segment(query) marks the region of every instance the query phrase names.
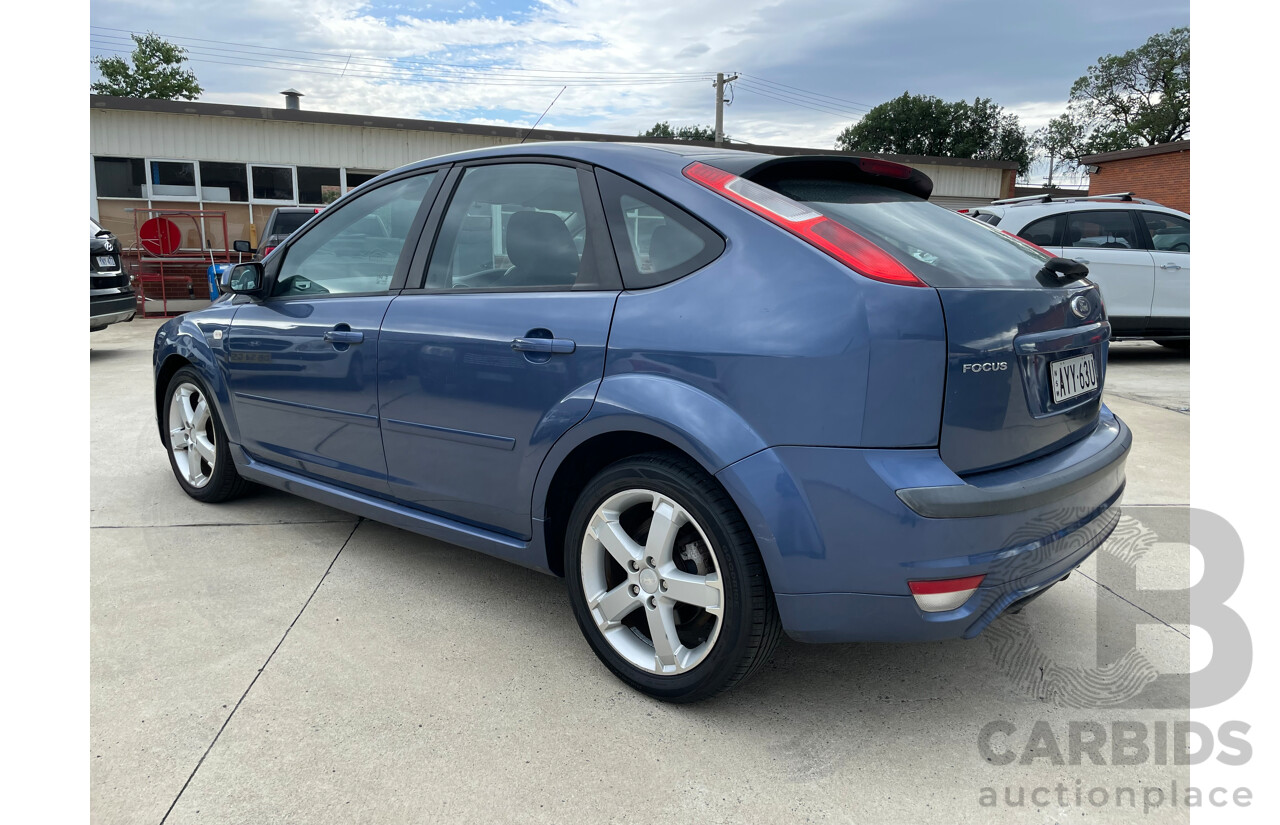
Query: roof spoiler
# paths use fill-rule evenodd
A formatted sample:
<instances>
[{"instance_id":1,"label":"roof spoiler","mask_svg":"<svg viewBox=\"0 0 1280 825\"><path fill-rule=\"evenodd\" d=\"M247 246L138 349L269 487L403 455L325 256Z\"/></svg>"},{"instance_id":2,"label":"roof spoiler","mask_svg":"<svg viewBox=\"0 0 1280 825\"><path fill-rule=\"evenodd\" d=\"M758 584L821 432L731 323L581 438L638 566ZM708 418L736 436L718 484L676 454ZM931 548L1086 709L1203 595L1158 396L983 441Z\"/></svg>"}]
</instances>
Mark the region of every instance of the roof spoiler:
<instances>
[{"instance_id":1,"label":"roof spoiler","mask_svg":"<svg viewBox=\"0 0 1280 825\"><path fill-rule=\"evenodd\" d=\"M759 155L750 154L743 157L717 157L706 161L714 166L767 187L780 179L798 176L847 180L869 183L903 192L927 200L933 189L933 182L925 173L904 164L877 158L831 155L814 155L780 156L761 161Z\"/></svg>"}]
</instances>

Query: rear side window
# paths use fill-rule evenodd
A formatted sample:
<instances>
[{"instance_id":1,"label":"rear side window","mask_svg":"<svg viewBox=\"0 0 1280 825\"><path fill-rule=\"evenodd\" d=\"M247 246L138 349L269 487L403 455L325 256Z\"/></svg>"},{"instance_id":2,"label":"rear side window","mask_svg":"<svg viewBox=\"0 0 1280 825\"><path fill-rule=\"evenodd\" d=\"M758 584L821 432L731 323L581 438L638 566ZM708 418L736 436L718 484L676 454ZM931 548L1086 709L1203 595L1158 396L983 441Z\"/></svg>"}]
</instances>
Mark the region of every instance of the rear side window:
<instances>
[{"instance_id":1,"label":"rear side window","mask_svg":"<svg viewBox=\"0 0 1280 825\"><path fill-rule=\"evenodd\" d=\"M1131 215L1128 210L1116 210L1067 212L1067 226L1064 247L1084 248L1141 249L1144 245L1139 242Z\"/></svg>"},{"instance_id":2,"label":"rear side window","mask_svg":"<svg viewBox=\"0 0 1280 825\"><path fill-rule=\"evenodd\" d=\"M694 272L717 258L725 247L720 236L686 212L660 196L624 178L602 169L597 169L597 180L625 286L629 289L647 288L671 282Z\"/></svg>"},{"instance_id":3,"label":"rear side window","mask_svg":"<svg viewBox=\"0 0 1280 825\"><path fill-rule=\"evenodd\" d=\"M1047 258L1011 236L958 213L903 192L863 182L820 179L780 179L769 187L798 201L857 232L891 254L921 280L935 288L1037 286L1036 276Z\"/></svg>"},{"instance_id":4,"label":"rear side window","mask_svg":"<svg viewBox=\"0 0 1280 825\"><path fill-rule=\"evenodd\" d=\"M1150 239L1150 249L1163 252L1190 252L1190 229L1189 220L1175 215L1146 211L1139 212Z\"/></svg>"},{"instance_id":5,"label":"rear side window","mask_svg":"<svg viewBox=\"0 0 1280 825\"><path fill-rule=\"evenodd\" d=\"M1061 230L1064 222L1062 216L1052 216L1034 221L1017 234L1024 239L1039 246L1060 246Z\"/></svg>"}]
</instances>

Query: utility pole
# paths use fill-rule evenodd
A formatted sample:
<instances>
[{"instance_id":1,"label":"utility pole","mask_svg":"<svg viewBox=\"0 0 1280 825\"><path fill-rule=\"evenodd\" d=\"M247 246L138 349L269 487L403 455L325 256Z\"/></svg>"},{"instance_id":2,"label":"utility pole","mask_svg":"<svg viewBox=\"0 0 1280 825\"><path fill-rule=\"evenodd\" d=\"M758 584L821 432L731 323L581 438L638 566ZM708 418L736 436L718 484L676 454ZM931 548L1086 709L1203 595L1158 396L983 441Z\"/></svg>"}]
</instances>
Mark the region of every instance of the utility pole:
<instances>
[{"instance_id":1,"label":"utility pole","mask_svg":"<svg viewBox=\"0 0 1280 825\"><path fill-rule=\"evenodd\" d=\"M726 84L734 81L739 78L736 74L728 78L725 77L724 73L720 72L716 76L715 86L716 94L715 123L715 143L719 145L724 143L723 112L725 101L724 91Z\"/></svg>"}]
</instances>

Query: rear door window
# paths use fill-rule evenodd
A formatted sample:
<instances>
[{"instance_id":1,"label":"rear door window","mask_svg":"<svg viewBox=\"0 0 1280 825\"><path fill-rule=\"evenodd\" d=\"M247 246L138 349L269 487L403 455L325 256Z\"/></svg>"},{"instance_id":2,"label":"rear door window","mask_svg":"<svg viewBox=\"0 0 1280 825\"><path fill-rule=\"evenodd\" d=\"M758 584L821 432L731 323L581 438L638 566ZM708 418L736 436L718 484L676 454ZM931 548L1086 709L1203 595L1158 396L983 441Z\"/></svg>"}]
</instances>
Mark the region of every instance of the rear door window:
<instances>
[{"instance_id":1,"label":"rear door window","mask_svg":"<svg viewBox=\"0 0 1280 825\"><path fill-rule=\"evenodd\" d=\"M1144 245L1139 241L1134 223L1129 210L1099 210L1097 211L1080 211L1066 213L1067 225L1064 246L1075 248L1142 249Z\"/></svg>"},{"instance_id":2,"label":"rear door window","mask_svg":"<svg viewBox=\"0 0 1280 825\"><path fill-rule=\"evenodd\" d=\"M701 268L719 256L725 247L723 239L699 220L650 190L606 170L597 169L596 176L625 286L629 289L647 288L677 280Z\"/></svg>"},{"instance_id":3,"label":"rear door window","mask_svg":"<svg viewBox=\"0 0 1280 825\"><path fill-rule=\"evenodd\" d=\"M1048 258L1004 232L912 195L866 182L807 178L783 179L771 182L769 187L847 226L893 255L920 279L932 287L1039 287L1036 276Z\"/></svg>"}]
</instances>

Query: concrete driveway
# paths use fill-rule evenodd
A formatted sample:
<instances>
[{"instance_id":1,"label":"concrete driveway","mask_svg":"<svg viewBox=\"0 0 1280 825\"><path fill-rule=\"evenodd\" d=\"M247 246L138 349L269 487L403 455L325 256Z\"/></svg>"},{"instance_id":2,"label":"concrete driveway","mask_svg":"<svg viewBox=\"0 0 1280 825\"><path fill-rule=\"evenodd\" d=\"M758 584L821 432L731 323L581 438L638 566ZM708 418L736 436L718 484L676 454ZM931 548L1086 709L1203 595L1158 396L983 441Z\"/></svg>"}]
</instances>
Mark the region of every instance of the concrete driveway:
<instances>
[{"instance_id":1,"label":"concrete driveway","mask_svg":"<svg viewBox=\"0 0 1280 825\"><path fill-rule=\"evenodd\" d=\"M1136 433L1122 535L1066 581L977 640L913 645L808 646L786 640L761 675L722 698L690 707L667 706L627 690L598 663L573 623L562 581L264 489L229 505L205 506L186 498L173 479L154 423L149 349L158 320L117 325L91 336L91 811L99 823L569 822L1011 822L1134 819L1126 788L1133 788L1139 815L1147 787L1187 786L1188 767L1147 761L1117 766L1108 740L1100 764L1069 741L1084 732L1186 720L1186 680L1170 677L1138 696L1143 678L1188 671L1188 629L1150 589L1187 586L1186 512L1168 506L1188 503L1188 358L1149 344L1118 345L1111 361L1108 402ZM1187 809L1163 803L1146 820L1187 821ZM1108 802L1093 804L1087 792L1107 789Z\"/></svg>"}]
</instances>

